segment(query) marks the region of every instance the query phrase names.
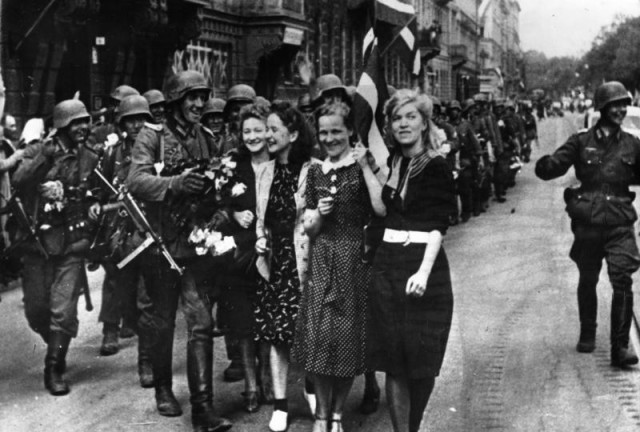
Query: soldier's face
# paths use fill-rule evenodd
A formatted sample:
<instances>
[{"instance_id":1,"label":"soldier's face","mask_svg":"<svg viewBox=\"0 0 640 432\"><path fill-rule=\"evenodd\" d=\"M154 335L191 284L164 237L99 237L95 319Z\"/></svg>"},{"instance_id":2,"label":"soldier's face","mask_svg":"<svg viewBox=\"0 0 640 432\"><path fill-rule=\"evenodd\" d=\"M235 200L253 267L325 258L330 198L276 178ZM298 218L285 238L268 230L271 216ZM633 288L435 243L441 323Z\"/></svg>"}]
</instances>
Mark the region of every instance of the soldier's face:
<instances>
[{"instance_id":1,"label":"soldier's face","mask_svg":"<svg viewBox=\"0 0 640 432\"><path fill-rule=\"evenodd\" d=\"M127 136L130 140L135 140L148 117L144 115L133 115L125 117L121 120L121 125L123 132L126 132Z\"/></svg>"},{"instance_id":2,"label":"soldier's face","mask_svg":"<svg viewBox=\"0 0 640 432\"><path fill-rule=\"evenodd\" d=\"M457 120L460 116L460 110L456 108L449 110L450 118L453 120Z\"/></svg>"},{"instance_id":3,"label":"soldier's face","mask_svg":"<svg viewBox=\"0 0 640 432\"><path fill-rule=\"evenodd\" d=\"M154 104L150 106L150 111L153 117L154 122L158 124L159 124L163 122L165 118L165 107L163 103L157 103L159 104Z\"/></svg>"},{"instance_id":4,"label":"soldier's face","mask_svg":"<svg viewBox=\"0 0 640 432\"><path fill-rule=\"evenodd\" d=\"M221 133L224 125L224 119L222 114L214 113L212 114L207 114L202 120L203 125L215 133Z\"/></svg>"},{"instance_id":5,"label":"soldier's face","mask_svg":"<svg viewBox=\"0 0 640 432\"><path fill-rule=\"evenodd\" d=\"M89 135L90 127L90 118L81 118L72 121L66 128L66 133L69 139L70 143L74 146L81 145L85 143Z\"/></svg>"},{"instance_id":6,"label":"soldier's face","mask_svg":"<svg viewBox=\"0 0 640 432\"><path fill-rule=\"evenodd\" d=\"M14 117L10 115L6 115L4 127L4 136L10 140L14 140L18 138L17 134L17 132L18 134L16 121Z\"/></svg>"},{"instance_id":7,"label":"soldier's face","mask_svg":"<svg viewBox=\"0 0 640 432\"><path fill-rule=\"evenodd\" d=\"M180 112L184 120L192 124L199 123L201 118L205 103L208 99L208 93L203 91L193 91L187 93L181 101L180 104Z\"/></svg>"},{"instance_id":8,"label":"soldier's face","mask_svg":"<svg viewBox=\"0 0 640 432\"><path fill-rule=\"evenodd\" d=\"M621 126L623 121L626 116L627 112L627 105L626 101L618 101L608 104L605 108L603 114L603 119L604 119L611 124L618 126Z\"/></svg>"}]
</instances>

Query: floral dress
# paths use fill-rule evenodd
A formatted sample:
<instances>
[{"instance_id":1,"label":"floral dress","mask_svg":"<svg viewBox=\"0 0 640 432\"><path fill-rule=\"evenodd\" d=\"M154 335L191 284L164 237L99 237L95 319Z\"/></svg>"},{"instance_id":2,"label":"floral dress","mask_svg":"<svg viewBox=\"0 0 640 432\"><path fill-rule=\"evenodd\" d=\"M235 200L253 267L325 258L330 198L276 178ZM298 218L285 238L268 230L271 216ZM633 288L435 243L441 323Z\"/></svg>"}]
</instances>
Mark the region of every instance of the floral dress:
<instances>
[{"instance_id":1,"label":"floral dress","mask_svg":"<svg viewBox=\"0 0 640 432\"><path fill-rule=\"evenodd\" d=\"M270 281L259 278L254 310L256 327L255 336L256 341L263 341L278 346L290 347L292 343L295 330L295 323L298 312L300 295L300 284L297 267L294 246L294 228L296 221L296 206L294 195L298 187L298 177L301 170L276 162L273 182L271 186L265 218L265 226L272 232L269 246L272 252Z\"/></svg>"}]
</instances>

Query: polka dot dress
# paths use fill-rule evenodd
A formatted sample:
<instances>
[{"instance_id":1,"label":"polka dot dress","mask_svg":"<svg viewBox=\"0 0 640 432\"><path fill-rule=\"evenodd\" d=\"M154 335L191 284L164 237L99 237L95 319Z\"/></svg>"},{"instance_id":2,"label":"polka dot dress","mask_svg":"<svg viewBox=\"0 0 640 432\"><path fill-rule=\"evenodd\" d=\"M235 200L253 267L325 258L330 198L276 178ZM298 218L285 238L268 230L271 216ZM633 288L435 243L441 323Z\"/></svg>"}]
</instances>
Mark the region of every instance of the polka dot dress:
<instances>
[{"instance_id":1,"label":"polka dot dress","mask_svg":"<svg viewBox=\"0 0 640 432\"><path fill-rule=\"evenodd\" d=\"M310 167L307 186L307 208L317 208L318 199L329 196L334 197L334 208L332 213L324 218L321 231L312 242L310 252L310 280L303 290L293 350L293 358L302 365L307 372L340 377L352 377L365 372L367 291L371 280L370 266L362 262L363 227L367 222L371 210L368 192L359 166L355 163L323 173L321 164Z\"/></svg>"}]
</instances>

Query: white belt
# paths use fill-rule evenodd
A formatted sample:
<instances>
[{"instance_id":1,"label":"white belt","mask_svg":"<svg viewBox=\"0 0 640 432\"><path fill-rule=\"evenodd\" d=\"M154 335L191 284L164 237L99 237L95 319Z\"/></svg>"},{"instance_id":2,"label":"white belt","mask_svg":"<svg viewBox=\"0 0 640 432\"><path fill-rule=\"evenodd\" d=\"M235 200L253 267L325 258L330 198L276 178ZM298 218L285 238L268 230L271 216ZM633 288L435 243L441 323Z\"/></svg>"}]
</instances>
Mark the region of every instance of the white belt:
<instances>
[{"instance_id":1,"label":"white belt","mask_svg":"<svg viewBox=\"0 0 640 432\"><path fill-rule=\"evenodd\" d=\"M403 231L386 228L384 232L383 241L389 243L401 243L405 244L416 243L428 243L429 239L429 233L421 231Z\"/></svg>"}]
</instances>

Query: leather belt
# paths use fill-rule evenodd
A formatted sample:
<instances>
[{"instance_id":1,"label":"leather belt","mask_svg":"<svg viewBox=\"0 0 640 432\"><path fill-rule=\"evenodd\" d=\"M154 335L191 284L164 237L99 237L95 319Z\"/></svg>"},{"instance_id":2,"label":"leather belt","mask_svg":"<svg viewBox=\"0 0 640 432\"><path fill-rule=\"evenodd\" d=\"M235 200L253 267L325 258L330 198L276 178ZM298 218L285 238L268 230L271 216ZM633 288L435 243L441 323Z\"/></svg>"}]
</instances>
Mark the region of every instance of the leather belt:
<instances>
[{"instance_id":1,"label":"leather belt","mask_svg":"<svg viewBox=\"0 0 640 432\"><path fill-rule=\"evenodd\" d=\"M383 241L389 243L400 243L404 244L417 243L421 243L425 244L428 243L429 237L429 233L421 231L404 231L391 229L387 228L384 232Z\"/></svg>"}]
</instances>

